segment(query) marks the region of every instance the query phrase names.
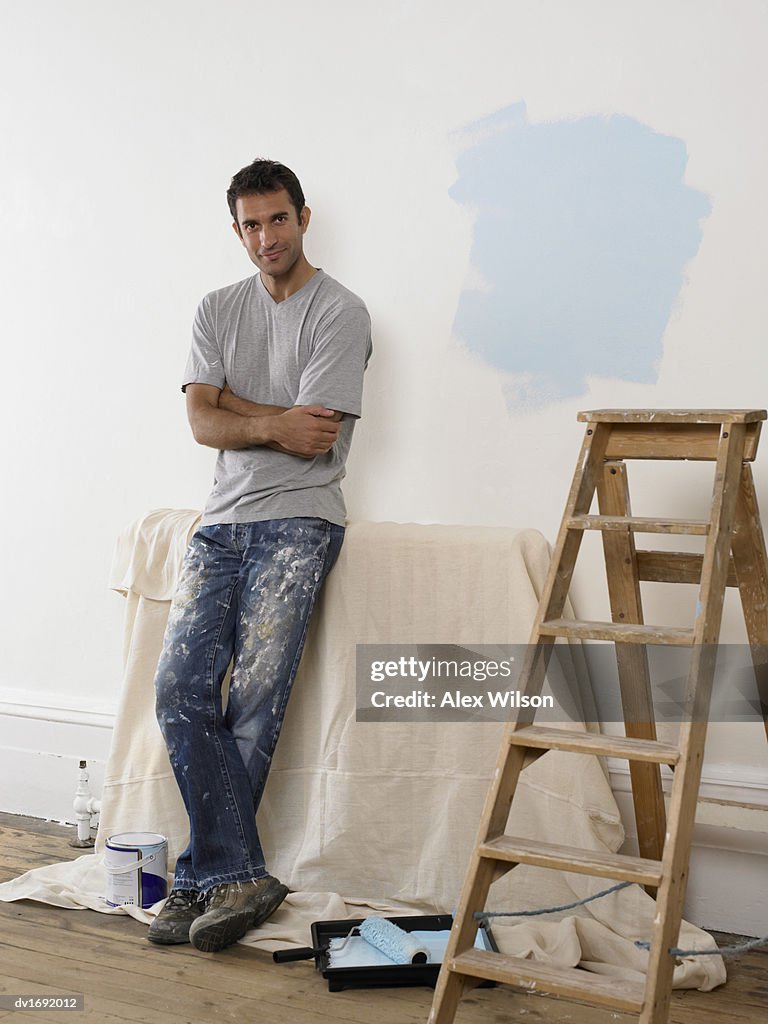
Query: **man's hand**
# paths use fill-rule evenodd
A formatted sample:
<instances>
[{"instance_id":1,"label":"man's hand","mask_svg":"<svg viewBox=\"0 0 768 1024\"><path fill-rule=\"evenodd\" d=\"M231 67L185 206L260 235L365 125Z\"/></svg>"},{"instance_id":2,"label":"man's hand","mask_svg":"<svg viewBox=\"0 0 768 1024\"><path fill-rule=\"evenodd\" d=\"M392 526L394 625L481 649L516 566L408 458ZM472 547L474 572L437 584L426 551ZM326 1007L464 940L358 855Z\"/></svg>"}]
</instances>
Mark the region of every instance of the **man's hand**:
<instances>
[{"instance_id":1,"label":"man's hand","mask_svg":"<svg viewBox=\"0 0 768 1024\"><path fill-rule=\"evenodd\" d=\"M328 452L336 441L342 414L318 405L296 406L274 417L270 425L270 430L273 436L273 446L279 450L305 458L311 458Z\"/></svg>"},{"instance_id":2,"label":"man's hand","mask_svg":"<svg viewBox=\"0 0 768 1024\"><path fill-rule=\"evenodd\" d=\"M305 423L301 423L298 432L294 423L297 411L301 410L308 414L330 420L337 424L341 420L342 414L321 406L295 407L291 409L278 406L254 403L235 395L226 382L218 401L219 407L242 416L276 416L290 412L294 414L285 424L270 423L271 434L277 428L283 438L282 442L276 438L266 442L266 446L275 450L305 458L312 458L329 450L335 440L323 436L322 441L330 440L330 444L319 451L315 450L318 446L312 444L313 434L318 433L327 434L327 431L312 429L315 425L309 424L309 433Z\"/></svg>"}]
</instances>

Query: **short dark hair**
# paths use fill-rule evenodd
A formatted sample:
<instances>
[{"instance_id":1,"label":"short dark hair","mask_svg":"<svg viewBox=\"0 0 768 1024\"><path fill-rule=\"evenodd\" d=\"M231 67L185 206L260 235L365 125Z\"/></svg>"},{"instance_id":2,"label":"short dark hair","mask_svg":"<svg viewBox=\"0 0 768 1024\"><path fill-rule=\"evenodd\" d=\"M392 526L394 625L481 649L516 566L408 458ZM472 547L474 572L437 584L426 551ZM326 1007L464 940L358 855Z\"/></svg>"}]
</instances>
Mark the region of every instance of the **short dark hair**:
<instances>
[{"instance_id":1,"label":"short dark hair","mask_svg":"<svg viewBox=\"0 0 768 1024\"><path fill-rule=\"evenodd\" d=\"M284 165L272 160L257 158L250 164L238 171L233 177L227 193L227 200L230 212L237 224L236 205L237 199L241 196L274 192L286 189L299 217L305 205L305 198L300 183L294 172Z\"/></svg>"}]
</instances>

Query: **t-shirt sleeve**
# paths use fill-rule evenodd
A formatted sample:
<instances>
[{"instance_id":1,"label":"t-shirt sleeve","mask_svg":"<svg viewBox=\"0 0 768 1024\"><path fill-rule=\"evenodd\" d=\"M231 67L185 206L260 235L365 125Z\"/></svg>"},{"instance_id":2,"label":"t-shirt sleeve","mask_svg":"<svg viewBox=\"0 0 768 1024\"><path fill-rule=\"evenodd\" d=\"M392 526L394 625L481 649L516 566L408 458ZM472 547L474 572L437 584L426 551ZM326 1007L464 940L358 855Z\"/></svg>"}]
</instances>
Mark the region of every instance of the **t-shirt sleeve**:
<instances>
[{"instance_id":1,"label":"t-shirt sleeve","mask_svg":"<svg viewBox=\"0 0 768 1024\"><path fill-rule=\"evenodd\" d=\"M188 384L197 383L210 384L223 390L225 382L225 376L222 356L216 340L210 301L206 296L199 305L193 323L191 348L184 373L182 388L183 393Z\"/></svg>"},{"instance_id":2,"label":"t-shirt sleeve","mask_svg":"<svg viewBox=\"0 0 768 1024\"><path fill-rule=\"evenodd\" d=\"M361 415L363 375L372 351L370 317L363 305L345 309L336 314L320 331L311 356L301 376L296 405L320 405L356 417Z\"/></svg>"}]
</instances>

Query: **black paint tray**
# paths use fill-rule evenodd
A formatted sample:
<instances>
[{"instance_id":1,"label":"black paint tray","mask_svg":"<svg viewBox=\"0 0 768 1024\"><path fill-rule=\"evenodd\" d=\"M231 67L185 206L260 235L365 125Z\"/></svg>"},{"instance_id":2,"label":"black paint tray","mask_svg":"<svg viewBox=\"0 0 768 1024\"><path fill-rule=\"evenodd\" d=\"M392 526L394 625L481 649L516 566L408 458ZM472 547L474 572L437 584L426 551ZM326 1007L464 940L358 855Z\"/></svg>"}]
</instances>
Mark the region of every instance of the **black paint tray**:
<instances>
[{"instance_id":1,"label":"black paint tray","mask_svg":"<svg viewBox=\"0 0 768 1024\"><path fill-rule=\"evenodd\" d=\"M435 986L440 967L438 963L352 967L354 966L331 967L329 946L331 939L347 937L352 928L361 924L364 919L342 919L342 920L314 922L311 927L312 942L315 952L316 968L328 982L329 991L340 991L346 988L361 988L395 986ZM392 917L385 918L406 931L437 931L450 930L453 924L453 917L449 913L444 915ZM497 951L489 929L482 922L479 929L484 948ZM482 987L494 986L495 982L485 982Z\"/></svg>"}]
</instances>

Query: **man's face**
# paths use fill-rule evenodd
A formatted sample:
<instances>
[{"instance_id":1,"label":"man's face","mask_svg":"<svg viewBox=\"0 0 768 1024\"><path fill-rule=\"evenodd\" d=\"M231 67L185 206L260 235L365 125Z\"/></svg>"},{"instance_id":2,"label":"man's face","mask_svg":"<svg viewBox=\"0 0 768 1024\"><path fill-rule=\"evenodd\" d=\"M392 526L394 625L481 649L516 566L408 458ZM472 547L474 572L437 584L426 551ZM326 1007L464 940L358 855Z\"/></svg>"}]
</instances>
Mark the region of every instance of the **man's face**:
<instances>
[{"instance_id":1,"label":"man's face","mask_svg":"<svg viewBox=\"0 0 768 1024\"><path fill-rule=\"evenodd\" d=\"M309 222L310 212L306 206L299 217L286 190L280 191L262 194L251 194L239 197L236 202L236 212L237 220L234 226L251 260L263 273L272 277L283 277L289 273L303 253L303 236Z\"/></svg>"}]
</instances>

